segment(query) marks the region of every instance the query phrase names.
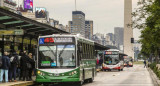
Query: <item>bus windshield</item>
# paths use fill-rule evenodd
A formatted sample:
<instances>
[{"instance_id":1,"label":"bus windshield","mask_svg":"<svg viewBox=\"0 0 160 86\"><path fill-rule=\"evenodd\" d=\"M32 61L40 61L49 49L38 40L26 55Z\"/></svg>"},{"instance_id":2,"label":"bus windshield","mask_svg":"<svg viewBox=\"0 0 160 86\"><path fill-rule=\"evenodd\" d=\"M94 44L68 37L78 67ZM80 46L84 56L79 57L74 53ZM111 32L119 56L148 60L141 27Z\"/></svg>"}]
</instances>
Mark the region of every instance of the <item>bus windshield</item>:
<instances>
[{"instance_id":1,"label":"bus windshield","mask_svg":"<svg viewBox=\"0 0 160 86\"><path fill-rule=\"evenodd\" d=\"M50 45L52 46L45 45L47 46L43 45L45 46L39 46L39 68L63 68L74 67L76 66L75 53L75 45Z\"/></svg>"},{"instance_id":2,"label":"bus windshield","mask_svg":"<svg viewBox=\"0 0 160 86\"><path fill-rule=\"evenodd\" d=\"M117 54L108 54L104 56L105 58L104 59L104 63L108 65L117 65L115 64L119 63L119 55Z\"/></svg>"}]
</instances>

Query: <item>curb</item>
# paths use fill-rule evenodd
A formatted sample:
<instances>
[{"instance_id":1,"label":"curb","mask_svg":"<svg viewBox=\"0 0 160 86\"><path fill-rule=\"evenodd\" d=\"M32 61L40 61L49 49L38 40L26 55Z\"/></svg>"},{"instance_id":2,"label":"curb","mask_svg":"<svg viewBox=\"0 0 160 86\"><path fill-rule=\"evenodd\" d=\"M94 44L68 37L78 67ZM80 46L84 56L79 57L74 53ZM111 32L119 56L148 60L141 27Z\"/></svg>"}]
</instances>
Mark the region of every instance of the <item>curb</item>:
<instances>
[{"instance_id":1,"label":"curb","mask_svg":"<svg viewBox=\"0 0 160 86\"><path fill-rule=\"evenodd\" d=\"M149 68L147 68L149 72L153 82L154 86L160 86L160 81L154 72Z\"/></svg>"}]
</instances>

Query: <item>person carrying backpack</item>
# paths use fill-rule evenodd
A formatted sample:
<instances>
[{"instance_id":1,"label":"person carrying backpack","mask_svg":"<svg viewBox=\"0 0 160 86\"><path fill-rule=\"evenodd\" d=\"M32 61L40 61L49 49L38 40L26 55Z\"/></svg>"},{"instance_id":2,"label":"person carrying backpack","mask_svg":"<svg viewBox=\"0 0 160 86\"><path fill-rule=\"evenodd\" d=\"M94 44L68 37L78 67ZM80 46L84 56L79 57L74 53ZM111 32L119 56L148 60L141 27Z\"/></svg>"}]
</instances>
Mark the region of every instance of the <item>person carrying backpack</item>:
<instances>
[{"instance_id":1,"label":"person carrying backpack","mask_svg":"<svg viewBox=\"0 0 160 86\"><path fill-rule=\"evenodd\" d=\"M3 63L0 70L0 82L4 81L3 80L3 75L5 72L5 82L8 82L8 71L10 64L10 60L8 56L7 57L8 53L9 52L4 52L4 56L2 56L2 63Z\"/></svg>"},{"instance_id":2,"label":"person carrying backpack","mask_svg":"<svg viewBox=\"0 0 160 86\"><path fill-rule=\"evenodd\" d=\"M10 59L11 65L10 70L11 68L9 75L9 81L12 81L12 75L14 79L14 82L16 82L16 72L18 64L18 54L15 52L14 52Z\"/></svg>"}]
</instances>

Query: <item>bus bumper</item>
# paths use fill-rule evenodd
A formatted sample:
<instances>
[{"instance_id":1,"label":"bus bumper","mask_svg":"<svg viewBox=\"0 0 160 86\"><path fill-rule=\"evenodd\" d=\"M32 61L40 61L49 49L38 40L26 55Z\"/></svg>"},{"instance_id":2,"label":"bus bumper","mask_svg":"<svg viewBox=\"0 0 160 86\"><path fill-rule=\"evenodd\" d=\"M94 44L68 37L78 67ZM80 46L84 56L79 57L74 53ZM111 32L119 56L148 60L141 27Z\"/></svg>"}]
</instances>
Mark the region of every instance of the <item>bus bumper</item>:
<instances>
[{"instance_id":1,"label":"bus bumper","mask_svg":"<svg viewBox=\"0 0 160 86\"><path fill-rule=\"evenodd\" d=\"M39 83L53 83L66 82L77 82L81 80L78 78L44 78L42 79L36 79L36 82Z\"/></svg>"},{"instance_id":2,"label":"bus bumper","mask_svg":"<svg viewBox=\"0 0 160 86\"><path fill-rule=\"evenodd\" d=\"M111 68L107 67L103 67L103 70L107 70L116 69L122 69L119 67L115 67Z\"/></svg>"}]
</instances>

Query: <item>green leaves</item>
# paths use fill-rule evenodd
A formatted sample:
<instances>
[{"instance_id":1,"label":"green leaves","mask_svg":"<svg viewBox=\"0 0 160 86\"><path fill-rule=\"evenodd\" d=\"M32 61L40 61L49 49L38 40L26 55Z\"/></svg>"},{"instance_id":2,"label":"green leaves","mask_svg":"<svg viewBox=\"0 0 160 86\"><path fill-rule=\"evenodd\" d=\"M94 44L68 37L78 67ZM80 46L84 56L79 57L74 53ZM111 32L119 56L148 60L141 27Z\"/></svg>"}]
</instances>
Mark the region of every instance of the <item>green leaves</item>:
<instances>
[{"instance_id":1,"label":"green leaves","mask_svg":"<svg viewBox=\"0 0 160 86\"><path fill-rule=\"evenodd\" d=\"M136 11L132 13L134 19L133 22L133 28L137 28L142 30L141 33L140 39L141 38L139 41L142 43L142 48L141 52L144 56L148 56L152 53L157 57L159 56L160 42L160 0L143 0L141 1L138 2L139 9L138 7Z\"/></svg>"}]
</instances>

